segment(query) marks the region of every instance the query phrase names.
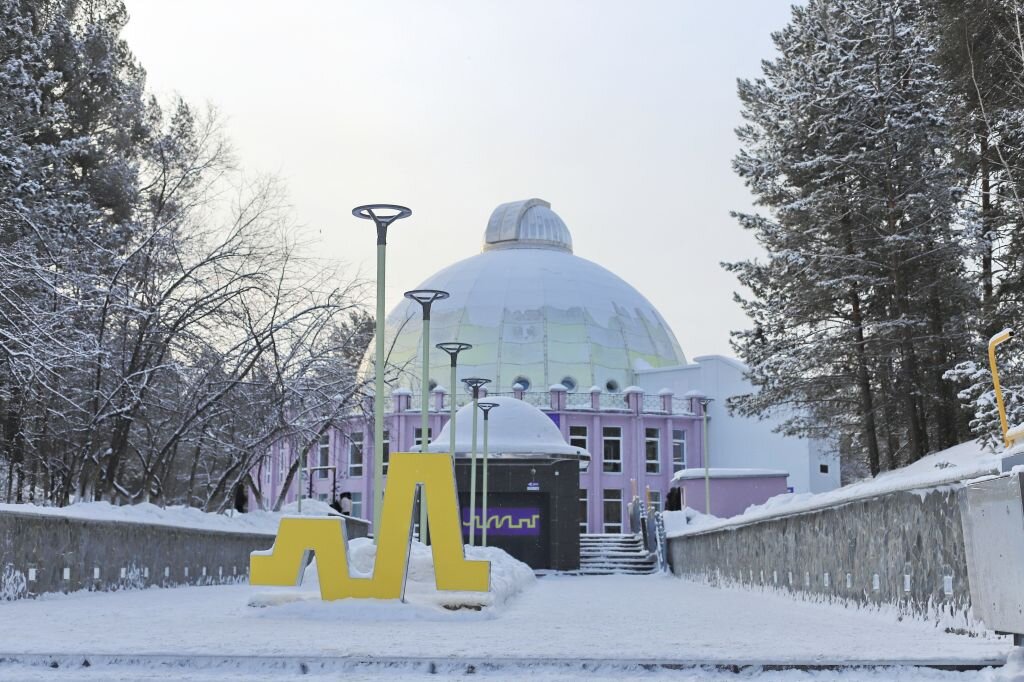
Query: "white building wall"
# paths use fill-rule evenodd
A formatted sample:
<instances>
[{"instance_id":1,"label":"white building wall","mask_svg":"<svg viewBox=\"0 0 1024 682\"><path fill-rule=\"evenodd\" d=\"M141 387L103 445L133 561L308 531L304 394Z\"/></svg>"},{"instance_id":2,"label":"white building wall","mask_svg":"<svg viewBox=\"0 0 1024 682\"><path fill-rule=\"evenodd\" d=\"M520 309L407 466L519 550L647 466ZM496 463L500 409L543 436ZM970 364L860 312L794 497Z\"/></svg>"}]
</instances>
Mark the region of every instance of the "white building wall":
<instances>
[{"instance_id":1,"label":"white building wall","mask_svg":"<svg viewBox=\"0 0 1024 682\"><path fill-rule=\"evenodd\" d=\"M840 486L839 459L824 442L782 435L772 430L782 422L777 417L763 420L729 415L726 406L727 398L752 392L755 388L743 377L746 367L737 360L717 355L695 357L693 363L676 367L636 370L636 383L650 394L667 387L679 398L691 391L697 391L714 400L709 407L708 444L710 465L714 467L783 469L789 473L788 484L796 492L821 492L833 489Z\"/></svg>"}]
</instances>

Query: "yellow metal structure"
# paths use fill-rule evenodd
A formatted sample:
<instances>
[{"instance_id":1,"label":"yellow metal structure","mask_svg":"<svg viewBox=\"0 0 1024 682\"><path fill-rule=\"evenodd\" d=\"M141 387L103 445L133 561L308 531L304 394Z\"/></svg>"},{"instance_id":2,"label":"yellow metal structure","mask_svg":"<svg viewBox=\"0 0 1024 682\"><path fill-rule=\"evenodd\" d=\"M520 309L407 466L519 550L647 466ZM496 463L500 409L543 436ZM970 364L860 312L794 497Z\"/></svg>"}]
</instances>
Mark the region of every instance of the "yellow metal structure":
<instances>
[{"instance_id":1,"label":"yellow metal structure","mask_svg":"<svg viewBox=\"0 0 1024 682\"><path fill-rule=\"evenodd\" d=\"M996 347L1014 337L1011 329L1004 329L990 339L988 346L989 359L996 400L1000 418L1000 422L1005 448L1011 448L1014 442L1024 436L1024 431L1019 427L1012 430L1009 428L996 360Z\"/></svg>"},{"instance_id":2,"label":"yellow metal structure","mask_svg":"<svg viewBox=\"0 0 1024 682\"><path fill-rule=\"evenodd\" d=\"M467 560L464 553L455 484L453 458L448 454L393 453L390 458L387 484L384 495L373 578L351 578L348 568L344 520L336 517L291 517L282 519L273 549L266 552L252 552L250 562L250 584L286 586L299 584L310 551L316 555L322 599L360 598L399 599L404 597L412 524L413 504L418 487L426 504L436 585L439 590L474 591L484 592L489 590L490 563L486 561Z\"/></svg>"}]
</instances>

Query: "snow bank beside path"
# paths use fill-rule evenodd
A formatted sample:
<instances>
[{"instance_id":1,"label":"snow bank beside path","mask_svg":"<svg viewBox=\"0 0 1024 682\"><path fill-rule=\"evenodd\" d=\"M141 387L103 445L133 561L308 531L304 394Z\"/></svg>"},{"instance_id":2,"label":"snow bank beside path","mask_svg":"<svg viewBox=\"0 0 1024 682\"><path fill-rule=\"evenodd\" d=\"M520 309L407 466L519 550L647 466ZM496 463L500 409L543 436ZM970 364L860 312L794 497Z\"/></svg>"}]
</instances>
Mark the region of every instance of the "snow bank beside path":
<instances>
[{"instance_id":1,"label":"snow bank beside path","mask_svg":"<svg viewBox=\"0 0 1024 682\"><path fill-rule=\"evenodd\" d=\"M702 518L670 528L666 517L666 531L668 538L720 528L725 528L792 514L812 511L893 492L931 489L999 472L999 461L1006 453L995 454L985 449L974 440L925 457L910 465L824 493L792 493L775 496L760 505L751 506L742 514L725 519L717 519L699 514Z\"/></svg>"},{"instance_id":2,"label":"snow bank beside path","mask_svg":"<svg viewBox=\"0 0 1024 682\"><path fill-rule=\"evenodd\" d=\"M359 599L324 602L320 599L318 570L315 559L306 569L300 587L268 591L262 588L250 598L249 605L256 607L274 606L275 615L283 613L316 620L434 620L438 618L452 618L454 609L470 609L474 612L493 612L493 607L502 607L537 581L531 568L497 547L465 547L466 559L490 561L490 590L484 593L476 592L440 591L436 589L431 548L413 540L410 546L406 590L406 602ZM372 578L377 548L369 538L357 538L348 542L349 573L353 578Z\"/></svg>"},{"instance_id":3,"label":"snow bank beside path","mask_svg":"<svg viewBox=\"0 0 1024 682\"><path fill-rule=\"evenodd\" d=\"M49 507L30 504L0 504L0 513L7 512L88 520L111 521L169 526L202 530L275 535L282 516L297 515L296 503L285 505L280 512L258 511L244 514L231 511L225 514L209 513L193 507L177 506L162 507L148 503L119 506L104 502L76 503L66 507ZM338 514L326 504L315 500L303 500L302 515L317 516Z\"/></svg>"}]
</instances>

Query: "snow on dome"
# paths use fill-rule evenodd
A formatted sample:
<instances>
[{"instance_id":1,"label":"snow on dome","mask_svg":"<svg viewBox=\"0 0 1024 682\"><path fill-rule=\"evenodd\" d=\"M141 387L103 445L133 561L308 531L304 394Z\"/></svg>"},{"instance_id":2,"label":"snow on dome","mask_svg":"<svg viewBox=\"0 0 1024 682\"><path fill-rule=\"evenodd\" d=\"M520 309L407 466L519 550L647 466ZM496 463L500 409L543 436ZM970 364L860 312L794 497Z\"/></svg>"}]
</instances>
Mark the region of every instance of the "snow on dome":
<instances>
[{"instance_id":1,"label":"snow on dome","mask_svg":"<svg viewBox=\"0 0 1024 682\"><path fill-rule=\"evenodd\" d=\"M566 443L557 427L545 413L524 401L508 397L489 397L488 402L497 403L498 407L493 408L489 416L488 440L489 454L495 458L504 455L581 456L589 460L589 453ZM456 420L456 454L461 456L470 453L472 448L472 402L458 409ZM429 452L448 452L450 443L449 424L445 424L437 436L428 446ZM483 431L483 416L481 412L478 416L478 430L477 447L478 455L482 453Z\"/></svg>"},{"instance_id":2,"label":"snow on dome","mask_svg":"<svg viewBox=\"0 0 1024 682\"><path fill-rule=\"evenodd\" d=\"M674 335L658 311L639 291L604 267L573 254L570 232L546 202L535 199L499 205L488 223L483 252L445 267L416 287L448 291L451 297L432 306L430 366L437 372L446 372L451 360L433 345L442 341L464 341L474 346L458 356L458 378L479 377L491 379L490 393L510 392L517 381L528 388L560 384L565 377L572 377L576 386L624 386L634 383L634 369L638 364L657 368L685 364L685 357ZM421 311L418 303L403 299L387 317L389 362L404 371L405 381L418 386L421 363ZM372 374L372 344L363 366Z\"/></svg>"}]
</instances>

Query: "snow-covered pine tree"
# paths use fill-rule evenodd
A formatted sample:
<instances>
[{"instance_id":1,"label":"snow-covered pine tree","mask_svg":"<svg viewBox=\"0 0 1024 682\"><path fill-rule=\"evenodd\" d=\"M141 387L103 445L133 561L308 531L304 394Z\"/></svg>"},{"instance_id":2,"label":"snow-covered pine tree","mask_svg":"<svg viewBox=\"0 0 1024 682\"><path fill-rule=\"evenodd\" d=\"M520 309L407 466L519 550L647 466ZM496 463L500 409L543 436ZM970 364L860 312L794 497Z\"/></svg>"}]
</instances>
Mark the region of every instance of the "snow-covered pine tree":
<instances>
[{"instance_id":1,"label":"snow-covered pine tree","mask_svg":"<svg viewBox=\"0 0 1024 682\"><path fill-rule=\"evenodd\" d=\"M966 194L961 206L965 228L975 246L975 271L982 301L975 327L973 359L966 361L947 374L962 389L960 395L972 416L971 427L983 442L996 446L1002 442L985 347L990 336L1006 326L1020 330L1024 321L1024 173L1020 170L1024 161L1024 56L1021 52L1024 5L1009 0L932 0L930 26L937 49L937 60L953 88L950 94L952 140L958 164L967 172ZM1024 349L1016 342L1000 350L1000 365L1009 419L1013 424L1024 422Z\"/></svg>"},{"instance_id":2,"label":"snow-covered pine tree","mask_svg":"<svg viewBox=\"0 0 1024 682\"><path fill-rule=\"evenodd\" d=\"M944 84L921 24L923 8L919 0L880 3L873 0L812 1L794 9L791 23L773 36L779 56L763 65L764 77L738 83L746 123L737 131L743 147L733 165L769 215L738 215L741 226L751 230L767 252L766 259L727 264L751 294L737 297L753 323L750 329L734 333L734 347L751 368L750 377L760 392L737 401L736 408L746 414L780 413L788 416L783 428L795 434L846 436L853 459L864 461L871 473L916 460L930 450L954 444L965 435L952 388L942 380L943 372L964 356L965 318L973 303L963 272L964 247L953 227L953 213L959 194L959 178L943 149L948 136Z\"/></svg>"}]
</instances>

